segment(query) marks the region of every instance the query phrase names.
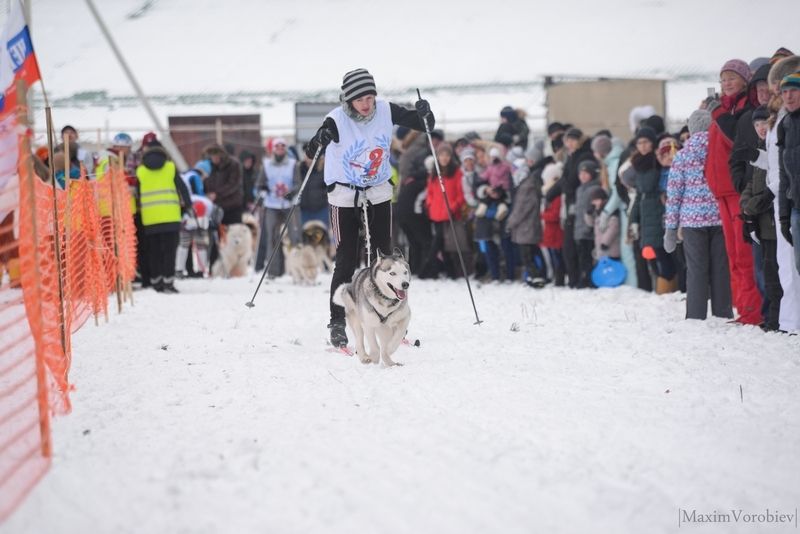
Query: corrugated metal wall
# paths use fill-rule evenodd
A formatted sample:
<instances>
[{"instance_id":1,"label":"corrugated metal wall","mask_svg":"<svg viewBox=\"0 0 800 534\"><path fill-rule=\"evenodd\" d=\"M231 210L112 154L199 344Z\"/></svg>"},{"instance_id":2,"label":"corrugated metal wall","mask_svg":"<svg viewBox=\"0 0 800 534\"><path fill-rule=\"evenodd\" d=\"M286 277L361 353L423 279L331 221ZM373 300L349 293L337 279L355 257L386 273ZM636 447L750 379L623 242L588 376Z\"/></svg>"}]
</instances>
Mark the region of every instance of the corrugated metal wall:
<instances>
[{"instance_id":1,"label":"corrugated metal wall","mask_svg":"<svg viewBox=\"0 0 800 534\"><path fill-rule=\"evenodd\" d=\"M216 115L194 116L170 116L168 120L170 133L189 165L194 164L200 157L202 152L208 145L216 143L224 145L229 143L233 145L237 156L242 150L246 149L260 156L263 152L263 145L261 135L261 120L258 114L250 115Z\"/></svg>"},{"instance_id":2,"label":"corrugated metal wall","mask_svg":"<svg viewBox=\"0 0 800 534\"><path fill-rule=\"evenodd\" d=\"M564 123L571 123L583 130L589 137L601 129L609 129L615 135L626 141L632 136L627 122L632 107L652 104L659 116L666 117L666 84L665 80L617 79L612 80L582 81L559 83L547 87L547 112L548 122L557 121Z\"/></svg>"}]
</instances>

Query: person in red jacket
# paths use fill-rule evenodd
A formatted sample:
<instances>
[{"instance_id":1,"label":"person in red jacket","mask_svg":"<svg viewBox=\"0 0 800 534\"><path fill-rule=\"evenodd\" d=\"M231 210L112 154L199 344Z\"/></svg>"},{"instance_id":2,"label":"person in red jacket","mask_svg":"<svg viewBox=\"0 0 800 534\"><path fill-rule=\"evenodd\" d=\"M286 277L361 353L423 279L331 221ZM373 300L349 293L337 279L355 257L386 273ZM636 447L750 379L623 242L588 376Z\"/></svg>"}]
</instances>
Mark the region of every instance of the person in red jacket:
<instances>
[{"instance_id":1,"label":"person in red jacket","mask_svg":"<svg viewBox=\"0 0 800 534\"><path fill-rule=\"evenodd\" d=\"M562 288L565 284L565 277L564 262L561 249L564 235L560 220L561 206L561 196L559 195L546 205L541 212L541 217L543 224L543 238L539 245L547 250L552 270L554 285ZM542 173L543 186L542 191L543 197L562 175L563 171L563 164L559 162L547 165Z\"/></svg>"},{"instance_id":2,"label":"person in red jacket","mask_svg":"<svg viewBox=\"0 0 800 534\"><path fill-rule=\"evenodd\" d=\"M429 218L434 227L433 242L426 262L419 278L437 278L443 266L449 278L454 278L458 277L457 264L445 249L445 234L450 231L447 208L435 170L428 178L427 193L425 204ZM443 142L438 147L436 153L447 197L454 221L456 227L463 226L462 216L466 203L463 190L461 169L450 144ZM459 232L457 227L457 236L466 232Z\"/></svg>"},{"instance_id":3,"label":"person in red jacket","mask_svg":"<svg viewBox=\"0 0 800 534\"><path fill-rule=\"evenodd\" d=\"M707 109L712 112L712 124L709 129L708 152L705 168L708 185L718 202L728 258L733 302L739 314L737 322L756 325L761 323L762 317L760 312L762 301L755 282L752 249L743 239L743 222L740 216L740 195L733 183L729 163L739 120L751 108L748 98L747 89L751 74L748 64L738 59L731 59L724 64L720 72L721 98L709 101Z\"/></svg>"}]
</instances>

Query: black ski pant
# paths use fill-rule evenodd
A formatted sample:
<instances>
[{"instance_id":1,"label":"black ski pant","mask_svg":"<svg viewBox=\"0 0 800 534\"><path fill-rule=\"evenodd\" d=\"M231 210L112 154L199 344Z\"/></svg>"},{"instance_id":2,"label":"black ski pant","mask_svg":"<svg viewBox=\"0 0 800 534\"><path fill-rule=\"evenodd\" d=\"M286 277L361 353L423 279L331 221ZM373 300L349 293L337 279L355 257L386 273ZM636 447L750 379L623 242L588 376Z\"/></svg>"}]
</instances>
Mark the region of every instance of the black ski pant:
<instances>
[{"instance_id":1,"label":"black ski pant","mask_svg":"<svg viewBox=\"0 0 800 534\"><path fill-rule=\"evenodd\" d=\"M424 278L434 279L438 278L441 271L444 270L449 278L453 279L457 278L457 274L456 265L452 260L451 254L447 252L445 245L445 233L450 231L449 222L433 222L433 238L430 244L426 259L418 276Z\"/></svg>"},{"instance_id":2,"label":"black ski pant","mask_svg":"<svg viewBox=\"0 0 800 534\"><path fill-rule=\"evenodd\" d=\"M141 217L139 213L134 215L134 222L136 230L137 246L137 269L143 287L149 287L150 283L148 256L146 250L147 242L144 227L141 221Z\"/></svg>"},{"instance_id":3,"label":"black ski pant","mask_svg":"<svg viewBox=\"0 0 800 534\"><path fill-rule=\"evenodd\" d=\"M561 249L551 248L547 248L548 255L551 265L554 284L557 287L564 287L564 270L563 259Z\"/></svg>"},{"instance_id":4,"label":"black ski pant","mask_svg":"<svg viewBox=\"0 0 800 534\"><path fill-rule=\"evenodd\" d=\"M523 281L526 281L526 276L531 279L540 278L546 278L546 264L544 260L543 254L539 246L535 244L518 244L522 263L524 269L523 276Z\"/></svg>"},{"instance_id":5,"label":"black ski pant","mask_svg":"<svg viewBox=\"0 0 800 534\"><path fill-rule=\"evenodd\" d=\"M329 303L331 321L338 320L344 320L345 315L344 308L333 303L332 297L336 289L342 284L349 283L360 263L362 246L366 245L360 238L359 231L363 223L363 211L361 207L346 208L334 206L330 206L330 214L331 228L336 244L336 253L334 271L332 276ZM391 254L391 202L387 201L376 205L369 205L367 210L368 226L370 240L371 262L375 261L378 248L384 254Z\"/></svg>"},{"instance_id":6,"label":"black ski pant","mask_svg":"<svg viewBox=\"0 0 800 534\"><path fill-rule=\"evenodd\" d=\"M427 216L423 214L405 215L403 219L399 224L400 229L405 235L409 245L408 260L411 274L417 275L420 274L425 263L426 258L431 246L431 223Z\"/></svg>"},{"instance_id":7,"label":"black ski pant","mask_svg":"<svg viewBox=\"0 0 800 534\"><path fill-rule=\"evenodd\" d=\"M579 270L579 279L577 287L580 288L592 288L594 285L591 280L591 275L593 267L593 258L592 253L594 249L594 240L590 239L581 239L576 241Z\"/></svg>"},{"instance_id":8,"label":"black ski pant","mask_svg":"<svg viewBox=\"0 0 800 534\"><path fill-rule=\"evenodd\" d=\"M634 254L638 288L649 293L653 291L652 278L648 266L648 260L644 259L642 255L642 250L639 239L633 242L633 248Z\"/></svg>"},{"instance_id":9,"label":"black ski pant","mask_svg":"<svg viewBox=\"0 0 800 534\"><path fill-rule=\"evenodd\" d=\"M174 282L176 258L177 249L179 241L179 230L171 232L165 232L146 235L146 252L148 260L149 272L149 278L151 285L157 287L161 285L170 285Z\"/></svg>"},{"instance_id":10,"label":"black ski pant","mask_svg":"<svg viewBox=\"0 0 800 534\"><path fill-rule=\"evenodd\" d=\"M761 239L762 263L764 282L765 301L769 301L765 319L765 328L776 331L779 327L780 303L783 296L783 292L778 273L777 252L777 240Z\"/></svg>"},{"instance_id":11,"label":"black ski pant","mask_svg":"<svg viewBox=\"0 0 800 534\"><path fill-rule=\"evenodd\" d=\"M577 288L580 284L580 273L578 261L578 257L577 244L574 238L575 215L568 215L564 223L563 230L562 255L564 263L564 267L568 278L568 284L570 288Z\"/></svg>"}]
</instances>

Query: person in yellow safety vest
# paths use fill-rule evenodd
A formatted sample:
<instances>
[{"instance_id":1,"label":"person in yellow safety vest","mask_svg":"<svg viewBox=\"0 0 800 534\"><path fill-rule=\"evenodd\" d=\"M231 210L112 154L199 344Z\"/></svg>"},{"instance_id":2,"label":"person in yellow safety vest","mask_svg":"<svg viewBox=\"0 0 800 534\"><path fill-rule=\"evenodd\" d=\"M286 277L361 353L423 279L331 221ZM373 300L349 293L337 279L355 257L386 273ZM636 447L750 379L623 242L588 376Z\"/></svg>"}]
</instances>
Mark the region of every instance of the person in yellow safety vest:
<instances>
[{"instance_id":1,"label":"person in yellow safety vest","mask_svg":"<svg viewBox=\"0 0 800 534\"><path fill-rule=\"evenodd\" d=\"M129 174L135 173L135 169L129 169L131 151L133 142L131 137L125 133L117 133L112 141L112 145L101 157L96 166L95 171L96 178L98 185L102 184L109 169L109 164L114 165L118 165L118 158L124 158L126 182L131 190L131 198L130 213L135 214L137 210L135 194L136 190L135 184L136 182L135 177L129 176ZM100 216L111 216L112 209L107 195L102 195L98 201L98 207Z\"/></svg>"},{"instance_id":2,"label":"person in yellow safety vest","mask_svg":"<svg viewBox=\"0 0 800 534\"><path fill-rule=\"evenodd\" d=\"M189 192L180 176L175 164L170 158L159 141L151 141L146 147L143 153L141 165L137 167L139 211L144 232L145 253L149 271L149 283L157 292L170 293L178 293L174 285L176 255L183 212L191 210L191 200Z\"/></svg>"}]
</instances>

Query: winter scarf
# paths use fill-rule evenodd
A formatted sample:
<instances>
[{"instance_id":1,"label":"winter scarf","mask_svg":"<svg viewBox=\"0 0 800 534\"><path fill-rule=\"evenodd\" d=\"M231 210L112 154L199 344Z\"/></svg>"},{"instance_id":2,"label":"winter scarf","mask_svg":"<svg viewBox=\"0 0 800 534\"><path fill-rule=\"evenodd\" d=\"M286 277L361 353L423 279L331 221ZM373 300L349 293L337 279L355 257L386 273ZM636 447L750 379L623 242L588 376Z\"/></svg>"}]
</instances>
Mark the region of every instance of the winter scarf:
<instances>
[{"instance_id":1,"label":"winter scarf","mask_svg":"<svg viewBox=\"0 0 800 534\"><path fill-rule=\"evenodd\" d=\"M742 92L732 96L722 95L721 100L721 105L726 111L730 111L734 110L736 106L738 101L742 98L747 96L746 92Z\"/></svg>"},{"instance_id":2,"label":"winter scarf","mask_svg":"<svg viewBox=\"0 0 800 534\"><path fill-rule=\"evenodd\" d=\"M637 152L632 158L632 164L635 170L641 172L657 168L658 166L658 162L655 153L651 152L645 155L642 155Z\"/></svg>"},{"instance_id":3,"label":"winter scarf","mask_svg":"<svg viewBox=\"0 0 800 534\"><path fill-rule=\"evenodd\" d=\"M344 111L347 116L354 121L360 123L368 123L374 118L377 108L375 104L372 110L367 116L363 116L359 113L347 102L343 101L341 104Z\"/></svg>"}]
</instances>

